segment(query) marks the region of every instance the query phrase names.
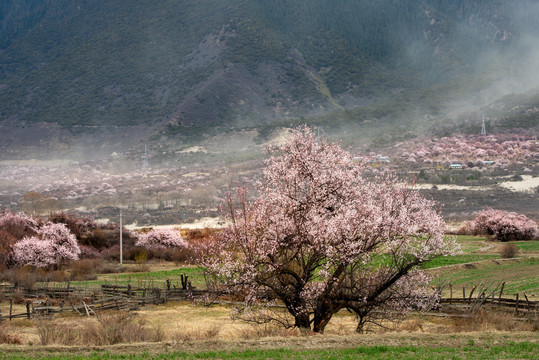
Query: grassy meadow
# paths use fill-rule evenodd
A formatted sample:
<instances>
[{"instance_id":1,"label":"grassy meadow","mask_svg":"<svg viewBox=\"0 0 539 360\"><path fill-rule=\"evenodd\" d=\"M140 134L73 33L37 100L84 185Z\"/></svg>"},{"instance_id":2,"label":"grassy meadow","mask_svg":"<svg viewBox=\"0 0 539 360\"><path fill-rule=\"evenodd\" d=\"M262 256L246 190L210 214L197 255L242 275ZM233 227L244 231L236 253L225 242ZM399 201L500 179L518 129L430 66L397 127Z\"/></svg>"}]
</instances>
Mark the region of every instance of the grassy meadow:
<instances>
[{"instance_id":1,"label":"grassy meadow","mask_svg":"<svg viewBox=\"0 0 539 360\"><path fill-rule=\"evenodd\" d=\"M523 321L506 312L481 312L455 317L440 316L435 313L413 313L403 320L384 324L385 328L371 327L368 334L356 335L357 318L344 310L336 314L327 327L323 336L307 336L295 330L267 324L251 324L231 319L231 306L224 304L214 304L210 306L185 301L146 306L135 312L106 312L98 317L82 317L75 313L64 313L49 320L14 319L0 324L0 340L15 336L21 344L0 344L0 359L22 359L26 358L49 359L77 358L102 359L205 359L209 358L228 359L491 359L535 359L539 357L538 321ZM450 283L455 290L466 286L467 294L473 286L494 289L504 281L504 296L509 297L524 293L531 299L539 299L539 241L515 242L518 252L515 258L505 259L500 256L504 244L473 236L456 236L462 251L459 255L436 258L423 266L433 277L433 285L445 285L444 295ZM96 280L71 282L73 286L95 287L104 284L163 285L168 278L173 285L179 284L181 274L187 275L196 288L206 288L203 273L198 267L167 262L149 262L140 264L124 263L123 273L98 274ZM5 314L10 306L0 299L0 310ZM24 312L24 304L14 304L14 312Z\"/></svg>"}]
</instances>

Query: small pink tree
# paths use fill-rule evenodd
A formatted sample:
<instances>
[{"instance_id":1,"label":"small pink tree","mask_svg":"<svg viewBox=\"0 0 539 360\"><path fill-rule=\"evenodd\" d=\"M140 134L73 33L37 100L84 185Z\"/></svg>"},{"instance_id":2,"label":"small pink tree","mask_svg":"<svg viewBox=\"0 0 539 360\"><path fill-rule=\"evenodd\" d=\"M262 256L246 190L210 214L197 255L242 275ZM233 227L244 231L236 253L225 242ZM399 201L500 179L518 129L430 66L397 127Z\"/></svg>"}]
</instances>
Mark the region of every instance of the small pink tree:
<instances>
[{"instance_id":1,"label":"small pink tree","mask_svg":"<svg viewBox=\"0 0 539 360\"><path fill-rule=\"evenodd\" d=\"M209 251L215 256L203 257L201 261L207 272L222 282L229 291L244 295L248 304L255 304L268 298L278 299L284 304L294 321L289 322L266 311L246 313L252 321L278 321L286 325L300 328L322 333L334 314L342 309L347 309L357 314L360 319L357 330L361 332L366 322L373 321L376 310L390 307L401 312L423 303L429 298L426 291L427 277L415 270L417 266L437 256L455 252L456 245L443 239L444 221L435 209L435 204L398 182L391 173L374 171L365 160L354 161L351 154L342 149L340 145L318 140L308 127L294 131L290 139L281 147L269 149L271 157L266 163L263 182L258 185L259 195L253 202L247 201L245 189L238 189L238 198L228 196L231 225Z\"/></svg>"},{"instance_id":2,"label":"small pink tree","mask_svg":"<svg viewBox=\"0 0 539 360\"><path fill-rule=\"evenodd\" d=\"M0 265L12 266L13 264L12 254L13 246L17 241L27 236L31 236L36 234L39 226L38 222L23 213L17 214L9 211L0 212Z\"/></svg>"},{"instance_id":3,"label":"small pink tree","mask_svg":"<svg viewBox=\"0 0 539 360\"><path fill-rule=\"evenodd\" d=\"M56 258L51 241L43 240L36 236L26 237L15 244L13 252L13 257L16 263L21 266L28 265L38 267L48 267L56 264Z\"/></svg>"},{"instance_id":4,"label":"small pink tree","mask_svg":"<svg viewBox=\"0 0 539 360\"><path fill-rule=\"evenodd\" d=\"M163 250L169 248L186 248L189 244L183 239L178 231L171 229L151 229L148 233L140 235L138 240L135 245L144 248L148 250Z\"/></svg>"},{"instance_id":5,"label":"small pink tree","mask_svg":"<svg viewBox=\"0 0 539 360\"><path fill-rule=\"evenodd\" d=\"M17 214L12 212L6 211L8 212L0 212L0 229L8 233L12 236L17 239L21 239L26 236L30 236L35 235L39 226L38 222L32 218L22 213Z\"/></svg>"},{"instance_id":6,"label":"small pink tree","mask_svg":"<svg viewBox=\"0 0 539 360\"><path fill-rule=\"evenodd\" d=\"M36 236L27 237L13 245L13 259L19 265L30 265L38 267L45 267L53 265L59 265L64 262L78 259L81 252L75 237L64 224L55 224L49 222L39 229Z\"/></svg>"},{"instance_id":7,"label":"small pink tree","mask_svg":"<svg viewBox=\"0 0 539 360\"><path fill-rule=\"evenodd\" d=\"M469 224L469 228L476 234L480 234L494 236L498 241L529 240L539 237L539 230L536 223L522 214L494 209L488 208L476 213L474 218Z\"/></svg>"}]
</instances>

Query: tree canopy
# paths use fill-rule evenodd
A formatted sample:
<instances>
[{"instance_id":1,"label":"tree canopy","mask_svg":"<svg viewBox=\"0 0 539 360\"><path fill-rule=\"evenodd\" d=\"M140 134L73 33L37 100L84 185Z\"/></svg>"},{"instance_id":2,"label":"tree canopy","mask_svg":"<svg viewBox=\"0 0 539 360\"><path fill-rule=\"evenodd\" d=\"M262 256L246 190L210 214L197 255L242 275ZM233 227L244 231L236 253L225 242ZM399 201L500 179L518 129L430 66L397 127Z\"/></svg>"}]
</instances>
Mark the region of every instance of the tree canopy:
<instances>
[{"instance_id":1,"label":"tree canopy","mask_svg":"<svg viewBox=\"0 0 539 360\"><path fill-rule=\"evenodd\" d=\"M445 223L436 210L435 204L396 179L389 171L373 169L365 159L356 159L339 144L318 139L307 126L296 130L283 146L269 148L270 157L266 162L263 181L257 186L259 193L255 201L248 201L245 189L239 189L236 195L228 198L231 226L222 233L222 238L211 249L214 255L203 259L205 268L236 294L243 294L248 304L258 304L265 299L276 299L284 304L293 322L266 311L248 313L252 321L278 321L286 325L306 329L321 333L333 315L341 309L348 309L359 316L358 332L362 330L366 321L372 320L373 310L388 307L405 310L430 300L425 287L427 278L414 268L436 256L451 254L457 248L453 242L444 241L443 234Z\"/></svg>"}]
</instances>

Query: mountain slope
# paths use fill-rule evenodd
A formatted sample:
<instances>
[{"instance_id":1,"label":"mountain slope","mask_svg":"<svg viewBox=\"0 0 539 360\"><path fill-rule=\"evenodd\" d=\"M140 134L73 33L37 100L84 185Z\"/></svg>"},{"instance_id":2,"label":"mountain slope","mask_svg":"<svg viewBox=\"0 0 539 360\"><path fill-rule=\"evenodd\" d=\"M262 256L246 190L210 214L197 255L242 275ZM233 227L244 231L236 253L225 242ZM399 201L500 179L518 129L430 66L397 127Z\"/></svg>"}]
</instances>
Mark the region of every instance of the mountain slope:
<instances>
[{"instance_id":1,"label":"mountain slope","mask_svg":"<svg viewBox=\"0 0 539 360\"><path fill-rule=\"evenodd\" d=\"M206 131L220 131L232 128L270 126L292 118L303 119L330 113L341 119L357 118L358 107L375 102L393 114L419 110L435 113L442 110L444 98L473 94L506 78L506 68L516 69L511 76L519 86L521 78L532 79L524 70L534 66L531 41L536 33L537 1L512 1L378 0L314 0L310 1L270 0L149 1L65 0L5 0L0 4L0 124L4 129L40 123L53 123L72 132L93 131L94 127L140 126L149 134L188 136ZM504 89L492 96L502 95L514 89ZM388 116L387 112L373 117L378 120Z\"/></svg>"}]
</instances>

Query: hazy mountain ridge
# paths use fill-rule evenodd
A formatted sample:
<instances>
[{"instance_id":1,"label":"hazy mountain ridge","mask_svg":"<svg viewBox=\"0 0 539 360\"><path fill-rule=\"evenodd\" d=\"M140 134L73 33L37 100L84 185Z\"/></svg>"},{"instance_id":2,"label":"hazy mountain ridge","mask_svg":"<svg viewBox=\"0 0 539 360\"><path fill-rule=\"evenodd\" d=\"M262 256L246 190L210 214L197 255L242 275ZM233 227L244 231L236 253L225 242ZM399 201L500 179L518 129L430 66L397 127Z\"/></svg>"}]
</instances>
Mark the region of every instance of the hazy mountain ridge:
<instances>
[{"instance_id":1,"label":"hazy mountain ridge","mask_svg":"<svg viewBox=\"0 0 539 360\"><path fill-rule=\"evenodd\" d=\"M397 123L397 114L421 111L441 118L444 97L466 96L507 78L536 78L517 73L527 67L518 62L533 57L530 29L537 18L537 1L447 1L443 0L405 1L341 0L337 3L326 0L307 1L259 0L163 1L159 2L86 0L69 1L3 0L0 5L0 123L4 130L39 123L56 123L62 138L74 132L78 134L103 126L140 126L138 137L167 135L187 138L204 131L217 132L236 128L278 125L295 119L299 121L330 114L342 123L356 125L366 119L377 121L391 117ZM499 91L499 96L515 90L508 88ZM4 147L14 137L8 135ZM505 74L509 67L515 74ZM495 100L497 93L485 100Z\"/></svg>"}]
</instances>

